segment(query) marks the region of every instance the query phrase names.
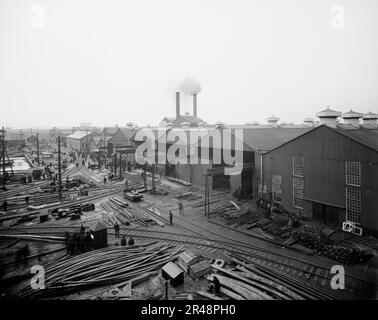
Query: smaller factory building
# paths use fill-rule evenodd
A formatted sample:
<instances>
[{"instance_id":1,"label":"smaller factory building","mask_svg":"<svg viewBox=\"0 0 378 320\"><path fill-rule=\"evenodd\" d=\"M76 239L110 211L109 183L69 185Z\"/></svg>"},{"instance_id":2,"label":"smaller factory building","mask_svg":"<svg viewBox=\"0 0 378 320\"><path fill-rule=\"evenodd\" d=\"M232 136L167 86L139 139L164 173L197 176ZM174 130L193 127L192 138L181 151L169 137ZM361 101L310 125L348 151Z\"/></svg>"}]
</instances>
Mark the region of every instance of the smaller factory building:
<instances>
[{"instance_id":1,"label":"smaller factory building","mask_svg":"<svg viewBox=\"0 0 378 320\"><path fill-rule=\"evenodd\" d=\"M96 134L95 133L87 131L76 131L66 137L66 143L68 148L78 151L88 151L89 145L89 141L90 143L92 136Z\"/></svg>"}]
</instances>

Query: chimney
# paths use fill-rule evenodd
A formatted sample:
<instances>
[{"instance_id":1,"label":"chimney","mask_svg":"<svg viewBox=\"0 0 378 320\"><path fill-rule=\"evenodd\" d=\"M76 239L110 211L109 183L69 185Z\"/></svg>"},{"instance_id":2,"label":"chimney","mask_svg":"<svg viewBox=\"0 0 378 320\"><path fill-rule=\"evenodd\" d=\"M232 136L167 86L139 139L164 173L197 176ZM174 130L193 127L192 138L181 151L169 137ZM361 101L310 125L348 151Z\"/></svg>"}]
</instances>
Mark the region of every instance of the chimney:
<instances>
[{"instance_id":1,"label":"chimney","mask_svg":"<svg viewBox=\"0 0 378 320\"><path fill-rule=\"evenodd\" d=\"M180 114L180 92L176 92L176 119L179 118Z\"/></svg>"},{"instance_id":2,"label":"chimney","mask_svg":"<svg viewBox=\"0 0 378 320\"><path fill-rule=\"evenodd\" d=\"M375 114L370 111L368 112L370 113L366 113L363 117L363 124L365 124L370 125L374 127L378 127L377 118L378 120L378 114Z\"/></svg>"},{"instance_id":3,"label":"chimney","mask_svg":"<svg viewBox=\"0 0 378 320\"><path fill-rule=\"evenodd\" d=\"M194 93L193 96L193 115L196 119L197 117L197 93Z\"/></svg>"},{"instance_id":4,"label":"chimney","mask_svg":"<svg viewBox=\"0 0 378 320\"><path fill-rule=\"evenodd\" d=\"M349 112L343 114L344 123L353 125L358 127L359 125L359 119L363 117L363 115L362 113L356 112L351 109Z\"/></svg>"},{"instance_id":5,"label":"chimney","mask_svg":"<svg viewBox=\"0 0 378 320\"><path fill-rule=\"evenodd\" d=\"M303 122L306 126L313 127L314 127L314 119L308 117L307 119L306 117L303 121Z\"/></svg>"},{"instance_id":6,"label":"chimney","mask_svg":"<svg viewBox=\"0 0 378 320\"><path fill-rule=\"evenodd\" d=\"M266 119L269 125L273 127L277 127L277 124L280 119L279 118L272 115L273 116L269 117Z\"/></svg>"},{"instance_id":7,"label":"chimney","mask_svg":"<svg viewBox=\"0 0 378 320\"><path fill-rule=\"evenodd\" d=\"M332 110L327 106L327 109L324 110L317 113L316 115L320 120L320 124L322 125L324 124L331 127L335 128L337 127L337 123L336 119L341 116L341 112L336 111Z\"/></svg>"}]
</instances>

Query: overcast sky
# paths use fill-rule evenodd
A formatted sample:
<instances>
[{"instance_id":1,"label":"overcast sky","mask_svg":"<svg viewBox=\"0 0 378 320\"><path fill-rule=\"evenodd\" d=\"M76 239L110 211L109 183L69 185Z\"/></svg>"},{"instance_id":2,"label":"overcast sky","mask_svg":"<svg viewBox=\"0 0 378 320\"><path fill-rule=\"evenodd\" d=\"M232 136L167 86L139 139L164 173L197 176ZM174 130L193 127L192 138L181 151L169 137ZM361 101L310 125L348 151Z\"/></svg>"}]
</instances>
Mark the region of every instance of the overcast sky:
<instances>
[{"instance_id":1,"label":"overcast sky","mask_svg":"<svg viewBox=\"0 0 378 320\"><path fill-rule=\"evenodd\" d=\"M126 0L0 0L0 125L15 127L75 126L86 121L98 126L124 125L128 122L156 125L164 116L175 116L174 87L188 75L199 80L203 89L198 98L198 116L210 123L220 120L232 124L260 121L273 114L288 122L301 122L304 117L311 116L328 106L341 112L352 108L361 112L378 111L378 0L312 0ZM182 112L192 112L189 97L183 96ZM339 4L345 9L343 22L341 7L331 8Z\"/></svg>"}]
</instances>

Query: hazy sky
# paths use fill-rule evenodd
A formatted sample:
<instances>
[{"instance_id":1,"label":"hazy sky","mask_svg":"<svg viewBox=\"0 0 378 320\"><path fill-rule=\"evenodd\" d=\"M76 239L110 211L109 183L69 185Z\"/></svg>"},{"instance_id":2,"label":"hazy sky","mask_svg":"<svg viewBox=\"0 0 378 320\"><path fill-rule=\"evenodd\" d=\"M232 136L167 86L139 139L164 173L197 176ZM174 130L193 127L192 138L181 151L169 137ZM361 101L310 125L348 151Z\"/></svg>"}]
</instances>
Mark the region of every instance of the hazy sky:
<instances>
[{"instance_id":1,"label":"hazy sky","mask_svg":"<svg viewBox=\"0 0 378 320\"><path fill-rule=\"evenodd\" d=\"M175 116L174 86L188 76L198 79L203 87L198 97L198 116L209 123L219 121L235 124L256 121L265 122L266 117L273 114L288 122L301 122L304 117L311 116L328 106L342 112L352 108L361 112L378 111L378 0L307 0L118 0L0 0L0 125L19 127L74 126L86 121L99 126L110 125L124 125L128 122L157 125L164 116ZM182 112L191 111L190 98L183 96ZM343 26L340 8L330 9L339 4L345 9Z\"/></svg>"}]
</instances>

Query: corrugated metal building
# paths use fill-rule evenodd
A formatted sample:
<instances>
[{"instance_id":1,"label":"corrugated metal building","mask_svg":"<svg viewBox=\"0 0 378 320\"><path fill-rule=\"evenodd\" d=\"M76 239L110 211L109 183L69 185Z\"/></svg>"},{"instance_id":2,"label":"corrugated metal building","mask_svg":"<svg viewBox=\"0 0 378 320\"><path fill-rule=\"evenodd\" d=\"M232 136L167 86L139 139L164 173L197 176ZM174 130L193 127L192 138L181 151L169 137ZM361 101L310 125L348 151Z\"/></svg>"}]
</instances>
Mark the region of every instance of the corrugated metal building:
<instances>
[{"instance_id":1,"label":"corrugated metal building","mask_svg":"<svg viewBox=\"0 0 378 320\"><path fill-rule=\"evenodd\" d=\"M290 211L303 213L322 223L340 227L344 221L352 221L360 224L362 228L378 232L378 129L376 125L353 123L352 121L347 124L336 124L336 117L341 115L334 115L325 120L321 118L323 124L272 150L263 155L263 164L262 177L266 192L263 193L263 197L280 203Z\"/></svg>"}]
</instances>

